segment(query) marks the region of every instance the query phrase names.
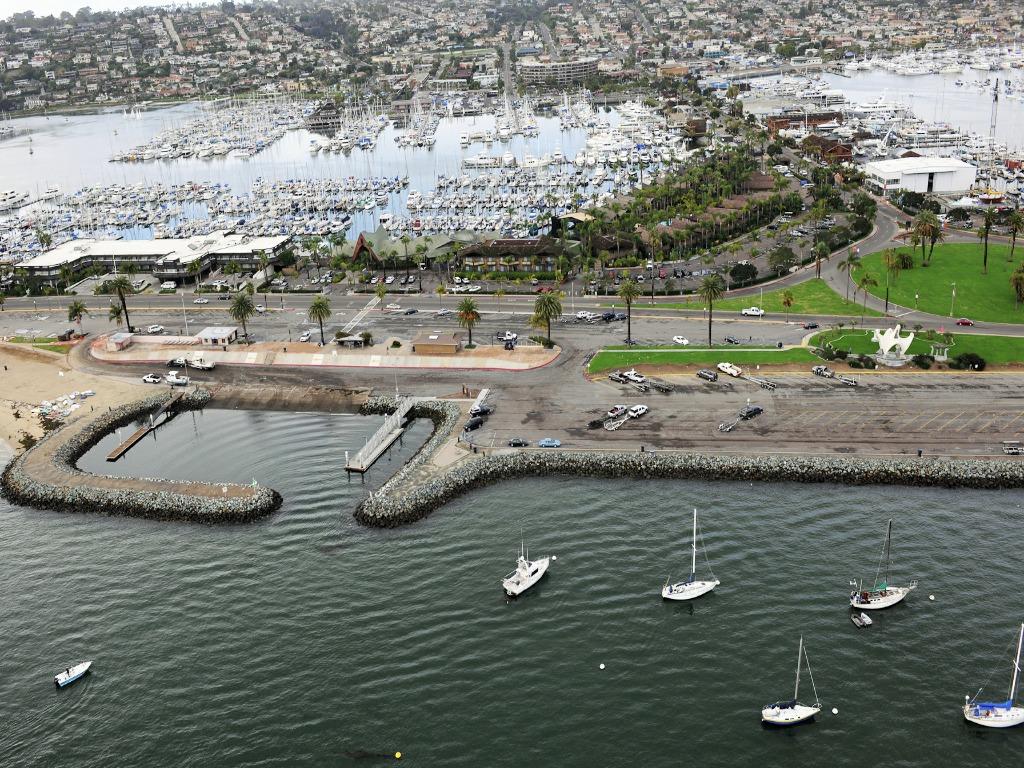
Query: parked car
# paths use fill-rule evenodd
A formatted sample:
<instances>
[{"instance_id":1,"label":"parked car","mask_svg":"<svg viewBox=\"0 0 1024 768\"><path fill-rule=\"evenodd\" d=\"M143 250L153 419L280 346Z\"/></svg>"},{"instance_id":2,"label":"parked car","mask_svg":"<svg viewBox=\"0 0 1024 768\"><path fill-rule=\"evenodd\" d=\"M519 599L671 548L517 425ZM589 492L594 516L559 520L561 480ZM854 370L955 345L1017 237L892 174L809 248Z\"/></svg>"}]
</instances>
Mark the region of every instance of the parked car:
<instances>
[{"instance_id":1,"label":"parked car","mask_svg":"<svg viewBox=\"0 0 1024 768\"><path fill-rule=\"evenodd\" d=\"M752 306L741 310L741 315L746 316L753 316L760 317L766 314L764 310L756 306Z\"/></svg>"},{"instance_id":2,"label":"parked car","mask_svg":"<svg viewBox=\"0 0 1024 768\"><path fill-rule=\"evenodd\" d=\"M149 384L158 384L162 381L162 377L160 375L151 373L146 375L142 377L142 382Z\"/></svg>"},{"instance_id":3,"label":"parked car","mask_svg":"<svg viewBox=\"0 0 1024 768\"><path fill-rule=\"evenodd\" d=\"M646 377L638 372L634 369L630 369L630 370L623 372L623 376L630 381L634 383L641 384L646 381Z\"/></svg>"},{"instance_id":4,"label":"parked car","mask_svg":"<svg viewBox=\"0 0 1024 768\"><path fill-rule=\"evenodd\" d=\"M490 405L482 404L473 406L470 410L470 416L482 416L491 414L493 412L493 408Z\"/></svg>"},{"instance_id":5,"label":"parked car","mask_svg":"<svg viewBox=\"0 0 1024 768\"><path fill-rule=\"evenodd\" d=\"M508 441L508 447L526 447L529 445L529 441L519 437L515 437Z\"/></svg>"},{"instance_id":6,"label":"parked car","mask_svg":"<svg viewBox=\"0 0 1024 768\"><path fill-rule=\"evenodd\" d=\"M165 327L161 325L155 324L153 325L149 325L146 330L146 333L152 335L161 334L165 331Z\"/></svg>"},{"instance_id":7,"label":"parked car","mask_svg":"<svg viewBox=\"0 0 1024 768\"><path fill-rule=\"evenodd\" d=\"M259 314L261 314L265 313L266 309L264 305L262 304L255 304L254 307L255 312Z\"/></svg>"},{"instance_id":8,"label":"parked car","mask_svg":"<svg viewBox=\"0 0 1024 768\"><path fill-rule=\"evenodd\" d=\"M708 369L701 369L696 372L697 377L705 380L710 382L714 382L718 380L718 375L715 371Z\"/></svg>"},{"instance_id":9,"label":"parked car","mask_svg":"<svg viewBox=\"0 0 1024 768\"><path fill-rule=\"evenodd\" d=\"M733 377L738 377L742 375L742 369L735 365L728 362L722 362L717 365L718 370Z\"/></svg>"},{"instance_id":10,"label":"parked car","mask_svg":"<svg viewBox=\"0 0 1024 768\"><path fill-rule=\"evenodd\" d=\"M213 370L215 367L215 362L206 360L201 357L196 357L188 361L188 365L198 370Z\"/></svg>"},{"instance_id":11,"label":"parked car","mask_svg":"<svg viewBox=\"0 0 1024 768\"><path fill-rule=\"evenodd\" d=\"M404 315L410 315L418 313L418 310L415 308L409 308L405 310Z\"/></svg>"},{"instance_id":12,"label":"parked car","mask_svg":"<svg viewBox=\"0 0 1024 768\"><path fill-rule=\"evenodd\" d=\"M448 308L442 308L437 311L436 316L441 317L448 316L454 314L454 311Z\"/></svg>"},{"instance_id":13,"label":"parked car","mask_svg":"<svg viewBox=\"0 0 1024 768\"><path fill-rule=\"evenodd\" d=\"M616 318L616 313L612 311L607 311L601 314L601 319L606 323L614 321Z\"/></svg>"},{"instance_id":14,"label":"parked car","mask_svg":"<svg viewBox=\"0 0 1024 768\"><path fill-rule=\"evenodd\" d=\"M689 344L689 340L682 336L677 335L672 338L673 343L685 346Z\"/></svg>"},{"instance_id":15,"label":"parked car","mask_svg":"<svg viewBox=\"0 0 1024 768\"><path fill-rule=\"evenodd\" d=\"M397 311L401 310L400 304L394 303L390 303L386 305L385 309L389 311Z\"/></svg>"},{"instance_id":16,"label":"parked car","mask_svg":"<svg viewBox=\"0 0 1024 768\"><path fill-rule=\"evenodd\" d=\"M517 341L519 335L511 331L507 331L498 334L498 340L503 341Z\"/></svg>"},{"instance_id":17,"label":"parked car","mask_svg":"<svg viewBox=\"0 0 1024 768\"><path fill-rule=\"evenodd\" d=\"M813 374L825 378L834 378L834 371L825 365L816 365L811 368Z\"/></svg>"},{"instance_id":18,"label":"parked car","mask_svg":"<svg viewBox=\"0 0 1024 768\"><path fill-rule=\"evenodd\" d=\"M471 293L476 293L481 291L482 289L480 285L471 285L468 290Z\"/></svg>"},{"instance_id":19,"label":"parked car","mask_svg":"<svg viewBox=\"0 0 1024 768\"><path fill-rule=\"evenodd\" d=\"M628 410L628 414L630 418L638 418L644 415L649 411L648 406L643 404L639 404L632 407Z\"/></svg>"},{"instance_id":20,"label":"parked car","mask_svg":"<svg viewBox=\"0 0 1024 768\"><path fill-rule=\"evenodd\" d=\"M393 275L388 275L385 279L385 283L388 285L394 284L395 278Z\"/></svg>"},{"instance_id":21,"label":"parked car","mask_svg":"<svg viewBox=\"0 0 1024 768\"><path fill-rule=\"evenodd\" d=\"M537 446L543 448L556 448L560 447L561 443L559 440L552 438L547 437L542 439L538 441Z\"/></svg>"},{"instance_id":22,"label":"parked car","mask_svg":"<svg viewBox=\"0 0 1024 768\"><path fill-rule=\"evenodd\" d=\"M167 366L171 368L182 368L186 367L187 363L187 359L183 357L179 357L168 361Z\"/></svg>"},{"instance_id":23,"label":"parked car","mask_svg":"<svg viewBox=\"0 0 1024 768\"><path fill-rule=\"evenodd\" d=\"M468 432L473 431L481 427L485 423L485 419L480 416L474 416L467 421L464 427L464 432Z\"/></svg>"},{"instance_id":24,"label":"parked car","mask_svg":"<svg viewBox=\"0 0 1024 768\"><path fill-rule=\"evenodd\" d=\"M762 407L754 405L743 406L739 413L740 419L745 420L751 419L763 413L765 411Z\"/></svg>"},{"instance_id":25,"label":"parked car","mask_svg":"<svg viewBox=\"0 0 1024 768\"><path fill-rule=\"evenodd\" d=\"M724 341L729 344L738 345L741 343L738 339L733 336L729 335L724 337Z\"/></svg>"},{"instance_id":26,"label":"parked car","mask_svg":"<svg viewBox=\"0 0 1024 768\"><path fill-rule=\"evenodd\" d=\"M299 337L299 342L302 343L309 342L311 338L311 334L312 334L311 330L305 330Z\"/></svg>"},{"instance_id":27,"label":"parked car","mask_svg":"<svg viewBox=\"0 0 1024 768\"><path fill-rule=\"evenodd\" d=\"M617 321L625 321L627 318L627 314L623 312L617 312L614 319Z\"/></svg>"},{"instance_id":28,"label":"parked car","mask_svg":"<svg viewBox=\"0 0 1024 768\"><path fill-rule=\"evenodd\" d=\"M608 418L615 418L625 413L629 408L625 405L617 404L612 407L606 414Z\"/></svg>"},{"instance_id":29,"label":"parked car","mask_svg":"<svg viewBox=\"0 0 1024 768\"><path fill-rule=\"evenodd\" d=\"M817 329L821 326L816 322L808 322L804 323L802 327L806 330Z\"/></svg>"},{"instance_id":30,"label":"parked car","mask_svg":"<svg viewBox=\"0 0 1024 768\"><path fill-rule=\"evenodd\" d=\"M967 318L959 318L956 322L956 326L974 326L975 322Z\"/></svg>"},{"instance_id":31,"label":"parked car","mask_svg":"<svg viewBox=\"0 0 1024 768\"><path fill-rule=\"evenodd\" d=\"M193 304L202 305L210 303L208 298L202 297L198 297L193 300Z\"/></svg>"}]
</instances>

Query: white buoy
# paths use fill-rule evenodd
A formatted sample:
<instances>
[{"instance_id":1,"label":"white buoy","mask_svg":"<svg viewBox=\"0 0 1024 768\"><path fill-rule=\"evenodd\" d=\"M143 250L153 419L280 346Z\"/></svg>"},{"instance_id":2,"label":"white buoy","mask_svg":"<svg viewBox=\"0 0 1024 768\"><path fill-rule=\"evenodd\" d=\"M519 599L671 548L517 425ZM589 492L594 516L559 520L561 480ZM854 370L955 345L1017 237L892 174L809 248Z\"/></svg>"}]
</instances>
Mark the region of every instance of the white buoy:
<instances>
[{"instance_id":1,"label":"white buoy","mask_svg":"<svg viewBox=\"0 0 1024 768\"><path fill-rule=\"evenodd\" d=\"M551 561L556 561L557 559L557 555L552 555L551 559L553 560Z\"/></svg>"},{"instance_id":2,"label":"white buoy","mask_svg":"<svg viewBox=\"0 0 1024 768\"><path fill-rule=\"evenodd\" d=\"M603 670L605 669L605 665L604 663L600 663L599 665L599 669Z\"/></svg>"},{"instance_id":3,"label":"white buoy","mask_svg":"<svg viewBox=\"0 0 1024 768\"><path fill-rule=\"evenodd\" d=\"M929 595L929 600L932 601L936 600L935 599L935 596L932 594Z\"/></svg>"},{"instance_id":4,"label":"white buoy","mask_svg":"<svg viewBox=\"0 0 1024 768\"><path fill-rule=\"evenodd\" d=\"M831 711L833 715L838 715L839 710L837 708L833 707Z\"/></svg>"}]
</instances>

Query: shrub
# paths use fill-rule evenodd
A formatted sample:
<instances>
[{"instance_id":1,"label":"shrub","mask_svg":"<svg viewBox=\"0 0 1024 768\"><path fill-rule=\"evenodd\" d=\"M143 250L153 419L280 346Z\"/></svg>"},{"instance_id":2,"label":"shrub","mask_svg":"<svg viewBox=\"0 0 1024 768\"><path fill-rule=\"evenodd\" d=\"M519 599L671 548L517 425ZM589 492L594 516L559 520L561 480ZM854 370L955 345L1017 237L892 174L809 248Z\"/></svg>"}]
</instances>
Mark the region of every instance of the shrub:
<instances>
[{"instance_id":1,"label":"shrub","mask_svg":"<svg viewBox=\"0 0 1024 768\"><path fill-rule=\"evenodd\" d=\"M553 348L554 342L549 338L541 336L529 336L530 340L542 345L544 348L549 349Z\"/></svg>"},{"instance_id":2,"label":"shrub","mask_svg":"<svg viewBox=\"0 0 1024 768\"><path fill-rule=\"evenodd\" d=\"M860 355L858 359L861 366L866 369L875 369L877 364L874 358L866 355Z\"/></svg>"},{"instance_id":3,"label":"shrub","mask_svg":"<svg viewBox=\"0 0 1024 768\"><path fill-rule=\"evenodd\" d=\"M981 371L985 370L986 362L982 357L974 353L967 352L957 355L949 364L951 368L962 370L970 370Z\"/></svg>"},{"instance_id":4,"label":"shrub","mask_svg":"<svg viewBox=\"0 0 1024 768\"><path fill-rule=\"evenodd\" d=\"M834 359L846 360L848 356L848 351L841 349L836 349L834 352Z\"/></svg>"},{"instance_id":5,"label":"shrub","mask_svg":"<svg viewBox=\"0 0 1024 768\"><path fill-rule=\"evenodd\" d=\"M849 359L848 362L849 367L858 369L862 367L858 359Z\"/></svg>"},{"instance_id":6,"label":"shrub","mask_svg":"<svg viewBox=\"0 0 1024 768\"><path fill-rule=\"evenodd\" d=\"M817 348L812 351L823 360L830 361L834 360L837 356L836 351L831 348L826 346L827 347Z\"/></svg>"},{"instance_id":7,"label":"shrub","mask_svg":"<svg viewBox=\"0 0 1024 768\"><path fill-rule=\"evenodd\" d=\"M913 254L908 252L898 251L897 253L898 261L898 265L901 270L909 270L914 268L915 264Z\"/></svg>"},{"instance_id":8,"label":"shrub","mask_svg":"<svg viewBox=\"0 0 1024 768\"><path fill-rule=\"evenodd\" d=\"M363 341L364 346L372 346L373 340L372 333L368 331L364 331L360 333L360 337Z\"/></svg>"},{"instance_id":9,"label":"shrub","mask_svg":"<svg viewBox=\"0 0 1024 768\"><path fill-rule=\"evenodd\" d=\"M396 339L395 341L394 339L391 345L391 348L400 348L402 345L400 341Z\"/></svg>"},{"instance_id":10,"label":"shrub","mask_svg":"<svg viewBox=\"0 0 1024 768\"><path fill-rule=\"evenodd\" d=\"M917 367L924 370L930 369L934 361L933 356L919 354L912 356L911 363Z\"/></svg>"}]
</instances>

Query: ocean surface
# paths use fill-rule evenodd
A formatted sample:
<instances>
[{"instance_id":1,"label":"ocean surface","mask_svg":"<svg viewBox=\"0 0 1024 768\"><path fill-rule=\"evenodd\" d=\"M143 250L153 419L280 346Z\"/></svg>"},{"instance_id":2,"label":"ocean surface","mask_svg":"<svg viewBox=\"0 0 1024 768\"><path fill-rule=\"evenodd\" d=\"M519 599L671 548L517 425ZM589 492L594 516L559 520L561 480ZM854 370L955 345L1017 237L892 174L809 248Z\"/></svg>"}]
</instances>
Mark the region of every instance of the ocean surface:
<instances>
[{"instance_id":1,"label":"ocean surface","mask_svg":"<svg viewBox=\"0 0 1024 768\"><path fill-rule=\"evenodd\" d=\"M215 527L46 512L0 505L0 640L0 766L86 768L382 765L398 749L409 766L851 766L1018 765L1024 752L1024 732L992 732L965 725L959 709L965 695L987 684L993 697L1005 696L1016 629L1024 618L1020 568L1024 536L1024 494L893 487L544 479L509 482L468 494L416 524L396 530L363 529L351 519L355 504L425 440L430 426L418 422L363 484L343 473L344 451L356 449L381 420L368 417L211 410L179 417L114 465L105 463L106 442L80 462L93 471L268 483L284 494L281 512L255 525ZM867 631L852 626L846 601L851 577L873 578L888 517L894 518L894 583L921 582L905 603L880 613ZM762 705L792 695L797 647L802 633L824 713L812 724L781 731L760 726ZM658 593L667 576L682 577L689 568L690 514L698 506L709 562L722 586L689 605L663 602ZM558 555L543 583L516 601L505 600L499 581L513 566L522 531L533 556ZM52 674L81 659L95 660L94 671L67 690L54 690ZM799 696L813 703L814 690L805 669Z\"/></svg>"}]
</instances>

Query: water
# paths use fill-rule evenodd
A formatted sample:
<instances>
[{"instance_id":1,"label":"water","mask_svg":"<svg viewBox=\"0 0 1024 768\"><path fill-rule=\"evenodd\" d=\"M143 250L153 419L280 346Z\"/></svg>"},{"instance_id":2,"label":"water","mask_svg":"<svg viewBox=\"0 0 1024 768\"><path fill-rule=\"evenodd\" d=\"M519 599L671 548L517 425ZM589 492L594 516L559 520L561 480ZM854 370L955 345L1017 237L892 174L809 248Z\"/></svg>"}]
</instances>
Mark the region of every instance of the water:
<instances>
[{"instance_id":1,"label":"water","mask_svg":"<svg viewBox=\"0 0 1024 768\"><path fill-rule=\"evenodd\" d=\"M830 74L822 75L830 87L840 89L850 102L859 103L873 101L884 93L888 100L906 104L912 108L916 116L926 121L947 123L957 128L982 136L989 136L992 101L992 88L973 84L977 81L1000 79L1000 89L1008 77L1022 83L1021 72L965 70L963 74L942 74L911 76L900 75L882 70L854 72L848 77ZM1024 122L1024 101L1009 98L1001 92L995 134L997 140L1016 150L1024 149L1024 135L1019 128ZM959 79L966 85L958 87L954 84Z\"/></svg>"},{"instance_id":2,"label":"water","mask_svg":"<svg viewBox=\"0 0 1024 768\"><path fill-rule=\"evenodd\" d=\"M990 677L994 696L1008 687L1010 643L1024 612L1019 566L1024 534L1020 493L893 488L549 479L510 482L465 496L418 524L392 531L365 529L352 522L351 509L365 488L339 472L343 450L360 444L379 418L212 411L180 417L130 454L115 470L272 484L285 494L281 513L253 526L208 527L3 508L0 518L0 581L3 585L0 764L6 766L220 766L374 765L344 753L402 751L411 766L862 765L866 752L893 766L963 765L1018 764L1023 733L982 732L964 724L958 706ZM852 627L845 604L848 578L874 575L886 518L894 516L896 575L922 581L905 604L879 614L869 631ZM761 705L791 694L798 636L802 631L825 714L814 724L787 731L767 731L758 724ZM666 576L685 573L691 506L699 505L711 562L723 585L692 605L662 602L657 594ZM546 581L515 603L504 600L498 580L512 567L522 524L533 555L558 554ZM58 668L81 658L96 659L95 673L63 692L50 682ZM408 455L428 431L418 423L399 452ZM82 465L107 470L101 444ZM801 698L814 696L805 672Z\"/></svg>"},{"instance_id":3,"label":"water","mask_svg":"<svg viewBox=\"0 0 1024 768\"><path fill-rule=\"evenodd\" d=\"M435 188L437 175L458 175L464 158L484 152L499 156L508 151L521 160L527 152L538 157L559 147L571 159L585 145L587 134L583 128L562 132L558 118L538 116L538 137L515 136L507 143L459 145L459 133L494 128L494 116L443 118L437 132L437 142L433 149L398 147L394 139L402 131L390 126L380 133L373 151L354 150L349 153L309 153L310 140L317 135L303 129L291 131L268 149L252 157L185 158L139 163L109 163L108 157L147 141L166 127L182 124L198 115L198 104L186 104L142 113L140 119L127 119L120 110L95 115L34 117L13 120L11 124L19 131L15 138L0 142L0 189L13 189L37 195L54 183L65 192L96 184L158 182L170 185L193 181L227 182L235 193L248 191L256 179L279 180L317 178L410 177L410 187L391 199L390 207L378 211L353 213L352 238L361 230L375 230L380 212L406 215L405 202L411 189L425 193ZM613 112L606 115L612 125L617 124L618 114Z\"/></svg>"}]
</instances>

